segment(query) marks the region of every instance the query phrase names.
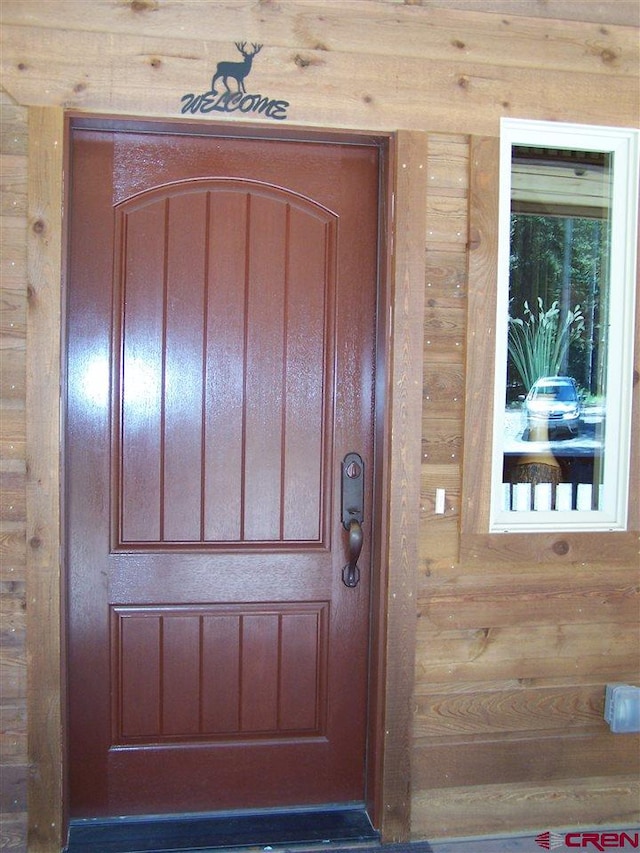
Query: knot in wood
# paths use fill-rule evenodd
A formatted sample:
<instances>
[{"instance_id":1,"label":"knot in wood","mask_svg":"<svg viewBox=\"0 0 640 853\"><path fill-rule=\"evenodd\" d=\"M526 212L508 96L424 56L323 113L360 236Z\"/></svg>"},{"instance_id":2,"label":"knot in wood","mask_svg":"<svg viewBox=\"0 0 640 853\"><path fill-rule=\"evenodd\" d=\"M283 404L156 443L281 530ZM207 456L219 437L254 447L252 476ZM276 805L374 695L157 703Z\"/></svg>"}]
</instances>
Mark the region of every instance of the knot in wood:
<instances>
[{"instance_id":1,"label":"knot in wood","mask_svg":"<svg viewBox=\"0 0 640 853\"><path fill-rule=\"evenodd\" d=\"M562 556L566 555L569 551L569 543L565 540L558 540L553 544L552 549L557 555Z\"/></svg>"},{"instance_id":2,"label":"knot in wood","mask_svg":"<svg viewBox=\"0 0 640 853\"><path fill-rule=\"evenodd\" d=\"M157 0L131 0L130 7L132 12L137 13L143 13L147 11L156 11L158 8L158 4Z\"/></svg>"},{"instance_id":3,"label":"knot in wood","mask_svg":"<svg viewBox=\"0 0 640 853\"><path fill-rule=\"evenodd\" d=\"M614 63L617 59L617 55L614 50L608 48L604 48L600 53L601 60L605 64L610 64Z\"/></svg>"}]
</instances>

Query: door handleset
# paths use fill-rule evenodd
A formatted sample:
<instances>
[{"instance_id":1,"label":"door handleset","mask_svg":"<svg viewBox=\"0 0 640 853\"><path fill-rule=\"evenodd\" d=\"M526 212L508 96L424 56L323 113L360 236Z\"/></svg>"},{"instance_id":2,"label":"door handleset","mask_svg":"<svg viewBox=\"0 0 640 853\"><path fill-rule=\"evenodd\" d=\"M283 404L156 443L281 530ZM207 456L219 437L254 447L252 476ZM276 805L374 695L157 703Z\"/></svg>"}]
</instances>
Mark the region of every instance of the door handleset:
<instances>
[{"instance_id":1,"label":"door handleset","mask_svg":"<svg viewBox=\"0 0 640 853\"><path fill-rule=\"evenodd\" d=\"M342 570L342 579L344 584L350 588L356 587L360 579L360 570L357 564L363 545L363 532L362 527L364 503L364 462L358 453L348 453L344 458L342 464L342 525L348 533L348 547L349 561Z\"/></svg>"}]
</instances>

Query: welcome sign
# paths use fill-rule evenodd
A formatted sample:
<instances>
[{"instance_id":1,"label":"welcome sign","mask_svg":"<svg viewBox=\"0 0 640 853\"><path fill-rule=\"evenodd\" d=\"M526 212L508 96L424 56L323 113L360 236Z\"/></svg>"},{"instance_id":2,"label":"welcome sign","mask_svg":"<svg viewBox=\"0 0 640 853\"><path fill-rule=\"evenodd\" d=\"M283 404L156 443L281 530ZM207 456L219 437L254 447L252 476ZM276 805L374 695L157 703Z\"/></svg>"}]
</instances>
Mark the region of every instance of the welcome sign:
<instances>
[{"instance_id":1,"label":"welcome sign","mask_svg":"<svg viewBox=\"0 0 640 853\"><path fill-rule=\"evenodd\" d=\"M222 61L218 63L208 91L200 94L188 93L181 97L181 113L204 114L216 112L229 113L259 114L271 119L280 121L286 119L289 102L281 99L273 99L258 93L247 93L245 81L252 69L253 58L259 53L264 45L253 43L248 50L246 42L236 42L235 46L243 57L242 61Z\"/></svg>"}]
</instances>

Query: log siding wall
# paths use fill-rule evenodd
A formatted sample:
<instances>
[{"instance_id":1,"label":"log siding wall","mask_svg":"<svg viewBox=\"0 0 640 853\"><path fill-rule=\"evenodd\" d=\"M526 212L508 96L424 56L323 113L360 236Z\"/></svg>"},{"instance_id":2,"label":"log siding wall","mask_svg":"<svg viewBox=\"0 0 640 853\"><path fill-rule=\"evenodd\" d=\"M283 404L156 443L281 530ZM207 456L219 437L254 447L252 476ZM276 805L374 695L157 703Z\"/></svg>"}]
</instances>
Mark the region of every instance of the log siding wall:
<instances>
[{"instance_id":1,"label":"log siding wall","mask_svg":"<svg viewBox=\"0 0 640 853\"><path fill-rule=\"evenodd\" d=\"M216 3L215 26L203 26L206 2L157 0L4 0L0 148L1 187L0 376L0 677L1 847L25 850L27 817L26 500L26 317L29 292L27 182L29 106L55 106L92 112L178 118L181 94L206 89L217 60L232 57L234 40L264 42L251 82L264 93L290 101L290 124L380 131L419 130L428 134L425 253L424 310L422 476L416 618L416 653L411 764L411 832L414 839L492 834L578 825L605 827L638 822L639 737L611 735L602 718L605 684L610 681L638 682L639 581L637 564L616 562L542 563L513 554L513 559L460 558L460 519L466 382L465 363L476 342L467 339L468 296L477 284L469 250L478 236L470 232L471 188L481 166L476 157L480 137L497 138L500 115L626 126L639 124L638 50L639 14L635 0L599 5L586 0L485 0L482 13L469 0L341 0L329 4L291 0L252 3L224 0ZM435 488L446 489L445 514L435 514Z\"/></svg>"}]
</instances>

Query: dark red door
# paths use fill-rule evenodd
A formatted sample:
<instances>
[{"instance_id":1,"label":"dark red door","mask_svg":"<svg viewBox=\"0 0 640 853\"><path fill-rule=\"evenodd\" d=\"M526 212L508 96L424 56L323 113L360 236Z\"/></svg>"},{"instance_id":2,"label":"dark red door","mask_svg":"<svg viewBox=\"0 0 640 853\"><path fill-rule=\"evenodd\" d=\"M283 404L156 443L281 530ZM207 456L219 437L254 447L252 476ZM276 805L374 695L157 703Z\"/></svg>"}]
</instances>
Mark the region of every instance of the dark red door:
<instances>
[{"instance_id":1,"label":"dark red door","mask_svg":"<svg viewBox=\"0 0 640 853\"><path fill-rule=\"evenodd\" d=\"M186 812L364 800L367 702L379 151L371 145L245 139L84 126L72 130L67 311L68 399L66 425L70 794L72 816ZM364 547L359 562L361 581L354 589L342 583L348 539L341 522L341 460L353 450L365 459Z\"/></svg>"}]
</instances>

